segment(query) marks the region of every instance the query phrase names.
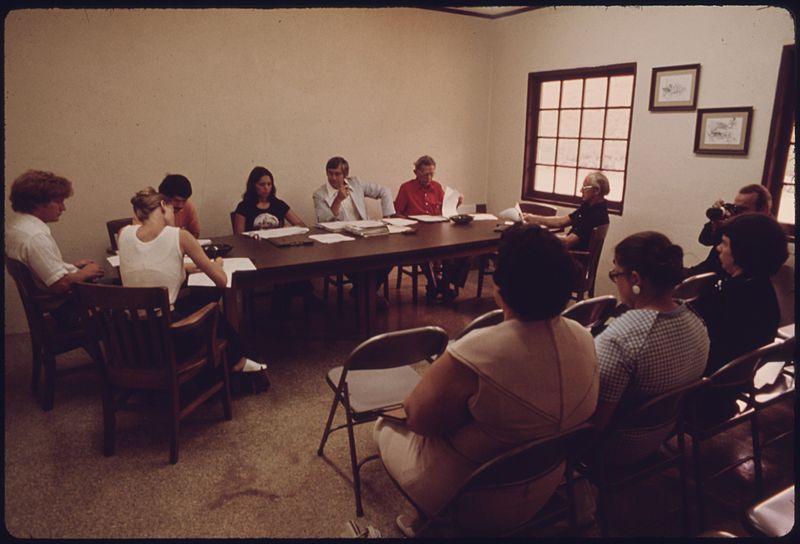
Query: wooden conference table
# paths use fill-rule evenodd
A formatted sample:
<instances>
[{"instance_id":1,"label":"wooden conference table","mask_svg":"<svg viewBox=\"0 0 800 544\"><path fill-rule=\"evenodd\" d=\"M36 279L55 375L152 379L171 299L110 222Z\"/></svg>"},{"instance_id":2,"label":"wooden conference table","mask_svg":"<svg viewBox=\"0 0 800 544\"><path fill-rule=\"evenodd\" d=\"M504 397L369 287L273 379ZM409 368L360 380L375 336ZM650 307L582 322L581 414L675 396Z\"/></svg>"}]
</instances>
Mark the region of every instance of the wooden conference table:
<instances>
[{"instance_id":1,"label":"wooden conference table","mask_svg":"<svg viewBox=\"0 0 800 544\"><path fill-rule=\"evenodd\" d=\"M500 233L496 231L497 221L489 220L460 225L451 222L433 223L417 223L414 227L416 234L392 234L330 244L314 241L313 245L277 247L268 240L260 240L242 235L231 235L211 238L215 244L230 244L233 248L225 257L248 257L255 264L256 270L234 272L232 279L232 290L226 290L226 312L233 325L238 329L241 314L235 295L242 290L274 284L320 277L345 272L357 278L358 295L356 299L360 317L360 333L365 336L372 334L370 324L375 313L376 282L379 271L398 265L407 265L434 260L480 255L497 251ZM305 236L326 233L323 229L312 227ZM233 302L237 311L231 311Z\"/></svg>"}]
</instances>

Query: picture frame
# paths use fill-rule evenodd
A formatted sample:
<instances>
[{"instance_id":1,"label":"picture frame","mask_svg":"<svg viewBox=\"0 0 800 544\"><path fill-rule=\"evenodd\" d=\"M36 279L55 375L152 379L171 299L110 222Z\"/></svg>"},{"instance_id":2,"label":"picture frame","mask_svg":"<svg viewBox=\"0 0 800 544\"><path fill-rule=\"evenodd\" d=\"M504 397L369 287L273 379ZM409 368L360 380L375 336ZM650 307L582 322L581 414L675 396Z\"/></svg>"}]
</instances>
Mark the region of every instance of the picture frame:
<instances>
[{"instance_id":1,"label":"picture frame","mask_svg":"<svg viewBox=\"0 0 800 544\"><path fill-rule=\"evenodd\" d=\"M709 108L697 110L697 115L694 146L694 152L700 154L746 155L748 152L753 113L753 107L729 107L727 108Z\"/></svg>"},{"instance_id":2,"label":"picture frame","mask_svg":"<svg viewBox=\"0 0 800 544\"><path fill-rule=\"evenodd\" d=\"M649 111L695 111L697 104L697 98L701 65L697 63L677 66L657 67L652 69Z\"/></svg>"}]
</instances>

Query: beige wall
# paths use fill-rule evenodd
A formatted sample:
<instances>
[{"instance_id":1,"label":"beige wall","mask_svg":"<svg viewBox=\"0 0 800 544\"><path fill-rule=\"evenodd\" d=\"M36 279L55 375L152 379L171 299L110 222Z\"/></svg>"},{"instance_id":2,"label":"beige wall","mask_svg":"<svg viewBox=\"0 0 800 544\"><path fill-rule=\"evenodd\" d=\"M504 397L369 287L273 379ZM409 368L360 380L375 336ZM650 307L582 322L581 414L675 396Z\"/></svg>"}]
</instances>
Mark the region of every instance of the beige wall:
<instances>
[{"instance_id":1,"label":"beige wall","mask_svg":"<svg viewBox=\"0 0 800 544\"><path fill-rule=\"evenodd\" d=\"M557 6L493 21L415 9L179 10L20 10L5 18L5 206L10 181L27 168L51 169L74 180L76 193L67 203L68 211L52 228L66 259L103 258L106 244L104 221L129 214L128 199L137 188L157 184L166 172L180 172L192 179L205 237L229 232L229 214L238 200L251 167L261 164L273 170L280 195L308 222L313 221L310 193L324 181L324 162L336 153L347 157L355 175L389 185L394 190L411 175L411 161L426 152L438 159L437 179L461 189L469 203L487 201L492 212L501 210L520 198L527 78L530 71L636 62L638 68L625 216L614 217L601 268L609 268L609 249L626 234L646 229L663 230L687 250L689 264L702 258L706 250L695 242L705 208L718 196L730 198L740 185L760 181L781 47L794 40L790 14L777 8L738 7L708 8L681 7L609 8ZM698 107L754 106L751 150L747 157L702 157L692 154L695 112L649 114L647 107L651 67L700 62L702 66ZM6 273L6 334L26 329L14 287ZM611 292L604 275L598 283L599 292Z\"/></svg>"},{"instance_id":2,"label":"beige wall","mask_svg":"<svg viewBox=\"0 0 800 544\"><path fill-rule=\"evenodd\" d=\"M495 21L492 30L493 81L489 154L490 187L488 209L504 209L520 196L523 162L527 84L528 72L637 62L637 73L624 216L613 216L598 273L597 294L613 293L613 287L604 272L611 268L613 246L630 233L645 230L662 231L685 249L686 263L692 265L706 257L709 249L696 242L706 209L717 197L731 200L740 186L761 181L766 143L769 131L781 49L794 41L793 20L788 12L779 8L725 7L561 7L543 9ZM649 113L648 108L652 67L701 63L697 107L753 106L754 112L749 154L745 157L696 155L692 152L696 112Z\"/></svg>"},{"instance_id":3,"label":"beige wall","mask_svg":"<svg viewBox=\"0 0 800 544\"><path fill-rule=\"evenodd\" d=\"M130 214L129 198L140 187L158 184L166 172L182 172L192 181L204 236L230 233L229 213L239 200L249 172L254 165L265 165L275 174L278 193L307 222L315 221L310 194L325 181L325 160L337 154L349 159L352 174L387 185L394 191L412 175L413 161L424 153L437 158L437 179L460 188L468 202L485 201L489 84L486 74L490 61L486 20L415 9L201 10L23 10L10 13L5 21L6 214L11 213L7 202L8 184L27 168L50 169L72 179L76 194L67 201L68 211L52 229L66 259L101 258L106 247L105 221ZM25 329L23 313L13 284L6 273L6 333Z\"/></svg>"}]
</instances>

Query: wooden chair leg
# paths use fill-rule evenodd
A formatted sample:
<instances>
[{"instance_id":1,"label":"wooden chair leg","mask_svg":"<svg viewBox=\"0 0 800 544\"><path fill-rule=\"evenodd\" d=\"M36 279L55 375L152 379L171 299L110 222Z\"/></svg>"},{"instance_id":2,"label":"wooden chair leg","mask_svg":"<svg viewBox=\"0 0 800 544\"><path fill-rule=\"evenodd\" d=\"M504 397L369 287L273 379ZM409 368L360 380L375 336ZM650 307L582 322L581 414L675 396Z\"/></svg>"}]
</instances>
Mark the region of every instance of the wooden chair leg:
<instances>
[{"instance_id":1,"label":"wooden chair leg","mask_svg":"<svg viewBox=\"0 0 800 544\"><path fill-rule=\"evenodd\" d=\"M31 389L34 393L38 392L41 378L43 351L40 345L31 338L32 356L32 368Z\"/></svg>"}]
</instances>

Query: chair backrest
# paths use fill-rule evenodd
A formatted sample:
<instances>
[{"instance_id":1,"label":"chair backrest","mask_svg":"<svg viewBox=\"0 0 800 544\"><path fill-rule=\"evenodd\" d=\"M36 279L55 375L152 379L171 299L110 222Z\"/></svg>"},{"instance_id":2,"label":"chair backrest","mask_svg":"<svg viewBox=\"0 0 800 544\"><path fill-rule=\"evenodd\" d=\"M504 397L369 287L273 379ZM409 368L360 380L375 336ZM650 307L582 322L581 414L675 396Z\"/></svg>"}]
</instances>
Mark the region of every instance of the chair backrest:
<instances>
[{"instance_id":1,"label":"chair backrest","mask_svg":"<svg viewBox=\"0 0 800 544\"><path fill-rule=\"evenodd\" d=\"M579 279L578 285L576 289L579 300L587 292L590 298L594 296L594 288L597 270L609 224L603 224L594 228L591 233L587 251L571 251L570 253L577 258L583 264L582 275Z\"/></svg>"},{"instance_id":2,"label":"chair backrest","mask_svg":"<svg viewBox=\"0 0 800 544\"><path fill-rule=\"evenodd\" d=\"M685 404L688 398L702 388L707 387L710 383L709 378L701 377L695 381L660 394L636 406L624 411L619 411L619 416L614 418L608 428L609 432L638 429L658 428L676 424L681 415Z\"/></svg>"},{"instance_id":3,"label":"chair backrest","mask_svg":"<svg viewBox=\"0 0 800 544\"><path fill-rule=\"evenodd\" d=\"M718 275L714 272L708 272L697 274L686 278L673 289L673 298L677 299L681 299L687 302L691 302L697 299L704 288L716 281Z\"/></svg>"},{"instance_id":4,"label":"chair backrest","mask_svg":"<svg viewBox=\"0 0 800 544\"><path fill-rule=\"evenodd\" d=\"M5 265L16 285L26 316L30 333L35 339L44 341L48 332L46 310L47 302L64 299L65 295L59 295L42 292L36 285L32 273L23 262L11 258L5 255Z\"/></svg>"},{"instance_id":5,"label":"chair backrest","mask_svg":"<svg viewBox=\"0 0 800 544\"><path fill-rule=\"evenodd\" d=\"M495 309L478 316L465 326L453 339L456 340L461 338L473 330L498 324L503 321L503 313L502 309Z\"/></svg>"},{"instance_id":6,"label":"chair backrest","mask_svg":"<svg viewBox=\"0 0 800 544\"><path fill-rule=\"evenodd\" d=\"M108 221L106 225L110 243L110 248L112 252L116 252L118 250L117 237L119 231L126 226L132 224L133 221L131 217L128 218L116 219Z\"/></svg>"},{"instance_id":7,"label":"chair backrest","mask_svg":"<svg viewBox=\"0 0 800 544\"><path fill-rule=\"evenodd\" d=\"M236 213L235 211L231 211L230 214L231 229L232 234L235 234L235 217Z\"/></svg>"},{"instance_id":8,"label":"chair backrest","mask_svg":"<svg viewBox=\"0 0 800 544\"><path fill-rule=\"evenodd\" d=\"M557 215L558 211L556 207L547 204L531 202L523 202L519 202L519 206L522 212L543 216L551 217Z\"/></svg>"},{"instance_id":9,"label":"chair backrest","mask_svg":"<svg viewBox=\"0 0 800 544\"><path fill-rule=\"evenodd\" d=\"M383 369L397 367L415 363L423 360L434 361L445 349L448 342L448 336L445 330L436 326L422 327L390 332L374 336L363 342L353 349L344 365L346 370ZM347 372L342 372L343 378Z\"/></svg>"},{"instance_id":10,"label":"chair backrest","mask_svg":"<svg viewBox=\"0 0 800 544\"><path fill-rule=\"evenodd\" d=\"M463 204L457 207L457 212L461 214L478 213L487 213L487 205L484 203L477 203L475 204Z\"/></svg>"},{"instance_id":11,"label":"chair backrest","mask_svg":"<svg viewBox=\"0 0 800 544\"><path fill-rule=\"evenodd\" d=\"M104 373L112 383L131 384L147 376L152 380L157 375L166 385L177 373L175 354L170 328L171 324L170 306L167 289L163 287L153 287L139 288L90 284L82 283L75 286L82 313L87 323L87 331L98 356L101 344L103 357L99 357L104 367ZM216 328L217 312L209 312L200 325L204 333L203 338L213 337L212 333ZM207 356L212 356L209 349Z\"/></svg>"},{"instance_id":12,"label":"chair backrest","mask_svg":"<svg viewBox=\"0 0 800 544\"><path fill-rule=\"evenodd\" d=\"M794 356L795 341L793 337L786 340L778 340L742 355L731 361L709 376L711 388L752 389L753 385L753 378L758 368L768 362L793 360Z\"/></svg>"},{"instance_id":13,"label":"chair backrest","mask_svg":"<svg viewBox=\"0 0 800 544\"><path fill-rule=\"evenodd\" d=\"M562 312L562 316L576 321L586 328L591 330L595 326L603 324L618 304L616 297L612 295L605 295L579 301Z\"/></svg>"}]
</instances>

